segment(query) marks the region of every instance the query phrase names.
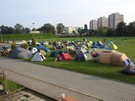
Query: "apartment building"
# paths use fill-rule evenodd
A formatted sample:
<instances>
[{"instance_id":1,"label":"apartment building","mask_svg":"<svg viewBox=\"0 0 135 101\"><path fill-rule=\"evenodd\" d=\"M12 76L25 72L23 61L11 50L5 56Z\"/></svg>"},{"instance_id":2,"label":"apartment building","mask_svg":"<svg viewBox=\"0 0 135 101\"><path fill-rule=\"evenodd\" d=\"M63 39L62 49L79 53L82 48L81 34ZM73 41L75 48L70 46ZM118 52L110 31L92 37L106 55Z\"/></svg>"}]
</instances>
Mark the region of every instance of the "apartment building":
<instances>
[{"instance_id":1,"label":"apartment building","mask_svg":"<svg viewBox=\"0 0 135 101\"><path fill-rule=\"evenodd\" d=\"M108 29L108 19L105 17L100 17L99 19L98 17L97 24L98 29L102 28L103 27L107 27Z\"/></svg>"},{"instance_id":2,"label":"apartment building","mask_svg":"<svg viewBox=\"0 0 135 101\"><path fill-rule=\"evenodd\" d=\"M90 27L89 25L90 29L91 30L97 30L97 21L95 20L91 20L90 23Z\"/></svg>"},{"instance_id":3,"label":"apartment building","mask_svg":"<svg viewBox=\"0 0 135 101\"><path fill-rule=\"evenodd\" d=\"M78 34L78 30L79 28L83 29L80 27L65 27L64 30L66 34L74 34L72 33Z\"/></svg>"},{"instance_id":4,"label":"apartment building","mask_svg":"<svg viewBox=\"0 0 135 101\"><path fill-rule=\"evenodd\" d=\"M118 23L122 22L124 19L124 15L122 15L118 13L111 13L113 14L109 15L108 20L108 24L109 28L114 29L116 28Z\"/></svg>"}]
</instances>

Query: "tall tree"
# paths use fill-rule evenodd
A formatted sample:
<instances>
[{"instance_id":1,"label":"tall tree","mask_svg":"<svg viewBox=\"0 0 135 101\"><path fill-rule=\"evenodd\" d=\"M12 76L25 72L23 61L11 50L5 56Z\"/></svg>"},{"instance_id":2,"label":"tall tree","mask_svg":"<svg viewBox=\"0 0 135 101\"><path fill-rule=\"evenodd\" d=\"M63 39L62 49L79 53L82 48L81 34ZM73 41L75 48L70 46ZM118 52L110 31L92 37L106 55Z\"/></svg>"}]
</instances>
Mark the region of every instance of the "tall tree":
<instances>
[{"instance_id":1,"label":"tall tree","mask_svg":"<svg viewBox=\"0 0 135 101\"><path fill-rule=\"evenodd\" d=\"M78 28L78 32L80 35L81 37L82 35L82 30L84 29Z\"/></svg>"},{"instance_id":2,"label":"tall tree","mask_svg":"<svg viewBox=\"0 0 135 101\"><path fill-rule=\"evenodd\" d=\"M14 29L11 27L6 26L2 25L1 27L0 25L1 33L4 34L14 34Z\"/></svg>"},{"instance_id":3,"label":"tall tree","mask_svg":"<svg viewBox=\"0 0 135 101\"><path fill-rule=\"evenodd\" d=\"M87 35L88 32L88 28L86 23L84 26L84 30Z\"/></svg>"},{"instance_id":4,"label":"tall tree","mask_svg":"<svg viewBox=\"0 0 135 101\"><path fill-rule=\"evenodd\" d=\"M115 30L113 29L108 29L106 33L106 36L111 37L111 36L115 36Z\"/></svg>"},{"instance_id":5,"label":"tall tree","mask_svg":"<svg viewBox=\"0 0 135 101\"><path fill-rule=\"evenodd\" d=\"M63 23L58 23L57 26L57 34L62 34L63 30L64 32L65 25L64 27Z\"/></svg>"},{"instance_id":6,"label":"tall tree","mask_svg":"<svg viewBox=\"0 0 135 101\"><path fill-rule=\"evenodd\" d=\"M107 27L101 27L98 31L98 36L105 36L107 31Z\"/></svg>"},{"instance_id":7,"label":"tall tree","mask_svg":"<svg viewBox=\"0 0 135 101\"><path fill-rule=\"evenodd\" d=\"M45 24L43 24L45 25L38 29L41 31L45 33L55 33L55 27L49 23Z\"/></svg>"},{"instance_id":8,"label":"tall tree","mask_svg":"<svg viewBox=\"0 0 135 101\"><path fill-rule=\"evenodd\" d=\"M17 34L22 34L23 32L24 27L20 24L16 24L14 27L16 35Z\"/></svg>"},{"instance_id":9,"label":"tall tree","mask_svg":"<svg viewBox=\"0 0 135 101\"><path fill-rule=\"evenodd\" d=\"M9 26L7 34L14 34L15 31L14 30L11 26L10 28Z\"/></svg>"},{"instance_id":10,"label":"tall tree","mask_svg":"<svg viewBox=\"0 0 135 101\"><path fill-rule=\"evenodd\" d=\"M26 34L30 33L30 28L24 28L23 33Z\"/></svg>"},{"instance_id":11,"label":"tall tree","mask_svg":"<svg viewBox=\"0 0 135 101\"><path fill-rule=\"evenodd\" d=\"M117 24L116 33L117 36L124 36L125 32L126 24L125 22L121 22Z\"/></svg>"},{"instance_id":12,"label":"tall tree","mask_svg":"<svg viewBox=\"0 0 135 101\"><path fill-rule=\"evenodd\" d=\"M135 36L135 21L130 23L129 24L127 27L127 29L128 33L127 31L129 37L130 36Z\"/></svg>"},{"instance_id":13,"label":"tall tree","mask_svg":"<svg viewBox=\"0 0 135 101\"><path fill-rule=\"evenodd\" d=\"M1 33L4 34L8 34L8 27L3 25L0 27L1 29Z\"/></svg>"}]
</instances>

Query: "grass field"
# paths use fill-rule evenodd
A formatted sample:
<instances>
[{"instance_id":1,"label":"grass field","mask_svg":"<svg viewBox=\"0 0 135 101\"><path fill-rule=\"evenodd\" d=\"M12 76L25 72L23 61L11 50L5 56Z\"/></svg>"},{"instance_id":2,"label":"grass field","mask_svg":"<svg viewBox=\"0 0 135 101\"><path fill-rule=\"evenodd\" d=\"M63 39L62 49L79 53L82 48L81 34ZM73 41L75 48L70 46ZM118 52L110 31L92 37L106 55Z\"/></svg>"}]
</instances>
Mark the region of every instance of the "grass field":
<instances>
[{"instance_id":1,"label":"grass field","mask_svg":"<svg viewBox=\"0 0 135 101\"><path fill-rule=\"evenodd\" d=\"M69 70L77 72L84 73L90 75L95 75L104 77L109 78L116 80L119 80L125 82L131 83L135 83L135 75L127 75L120 72L123 70L123 67L119 66L111 65L101 64L97 62L93 61L82 62L70 61L54 62L54 58L47 56L47 60L46 60L43 62L39 62L38 64L51 66L52 67L63 69ZM111 40L120 48L117 51L124 53L135 63L135 38L127 37L126 38L124 41L123 38L120 37L116 38L112 37L110 38L105 38L106 40L105 44L106 44ZM83 40L85 38L92 41L103 41L104 38L94 37L95 38L87 37L79 38L81 37L77 38L55 38L45 39L49 41L56 40L56 41L61 40ZM41 39L40 41L44 41L44 38L43 40Z\"/></svg>"},{"instance_id":2,"label":"grass field","mask_svg":"<svg viewBox=\"0 0 135 101\"><path fill-rule=\"evenodd\" d=\"M90 60L86 62L67 61L56 62L55 64L54 59L48 55L46 57L47 59L43 62L36 62L37 64L50 66L56 68L64 69L77 72L86 74L90 75L94 75L101 76L106 78L110 78L112 79L135 84L135 75L127 75L120 72L123 70L123 67L119 66L111 65L101 64L95 61ZM55 37L55 36L51 34L50 36L48 35L43 34L41 35L35 35L36 40L40 42L51 41L71 40L81 40L81 41L85 38L92 41L102 41L102 43L105 38L107 40L103 43L106 44L110 41L112 41L117 45L119 49L117 51L124 53L135 63L135 37L101 37L79 37L61 38ZM28 35L24 38L26 40L30 40L32 36ZM20 34L20 39L18 35L18 39L23 40L23 39ZM15 35L14 37L16 37Z\"/></svg>"}]
</instances>

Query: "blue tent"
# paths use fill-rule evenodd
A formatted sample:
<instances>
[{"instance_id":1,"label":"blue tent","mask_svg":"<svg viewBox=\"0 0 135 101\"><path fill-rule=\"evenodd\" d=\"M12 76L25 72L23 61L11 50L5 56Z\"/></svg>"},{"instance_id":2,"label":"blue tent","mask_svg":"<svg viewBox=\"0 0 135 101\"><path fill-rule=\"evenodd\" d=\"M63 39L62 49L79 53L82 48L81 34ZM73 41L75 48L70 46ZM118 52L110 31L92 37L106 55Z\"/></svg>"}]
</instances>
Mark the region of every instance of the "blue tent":
<instances>
[{"instance_id":1,"label":"blue tent","mask_svg":"<svg viewBox=\"0 0 135 101\"><path fill-rule=\"evenodd\" d=\"M113 41L109 41L108 45L109 43L109 45L113 44Z\"/></svg>"},{"instance_id":2,"label":"blue tent","mask_svg":"<svg viewBox=\"0 0 135 101\"><path fill-rule=\"evenodd\" d=\"M37 44L36 48L39 50L44 50L45 48L43 45L39 44Z\"/></svg>"},{"instance_id":3,"label":"blue tent","mask_svg":"<svg viewBox=\"0 0 135 101\"><path fill-rule=\"evenodd\" d=\"M44 50L46 53L51 52L49 48L45 48Z\"/></svg>"}]
</instances>

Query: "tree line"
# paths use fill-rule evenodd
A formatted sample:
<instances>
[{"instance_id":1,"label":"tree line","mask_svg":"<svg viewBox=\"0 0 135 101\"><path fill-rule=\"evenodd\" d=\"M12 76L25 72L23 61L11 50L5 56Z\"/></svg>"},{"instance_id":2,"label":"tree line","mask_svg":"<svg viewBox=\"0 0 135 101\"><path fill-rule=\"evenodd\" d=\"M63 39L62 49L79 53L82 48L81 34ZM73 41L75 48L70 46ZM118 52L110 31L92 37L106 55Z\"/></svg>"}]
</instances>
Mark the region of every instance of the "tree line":
<instances>
[{"instance_id":1,"label":"tree line","mask_svg":"<svg viewBox=\"0 0 135 101\"><path fill-rule=\"evenodd\" d=\"M30 33L30 28L24 28L23 25L19 24L16 24L14 27L13 29L13 27L5 26L4 25L0 26L0 33L5 34L26 34ZM64 23L58 23L56 27L56 30L54 26L49 23L47 23L45 24L39 28L37 29L33 28L32 31L40 31L42 33L55 33L57 29L57 33L60 34L62 33L65 27L63 24Z\"/></svg>"},{"instance_id":2,"label":"tree line","mask_svg":"<svg viewBox=\"0 0 135 101\"><path fill-rule=\"evenodd\" d=\"M128 26L125 22L121 22L117 25L116 29L110 29L103 27L97 30L89 30L86 24L85 24L83 29L80 29L79 27L78 31L78 35L79 33L81 37L84 34L91 36L105 36L109 37L114 36L135 36L135 21L128 24ZM24 28L23 25L19 24L16 24L13 29L13 27L3 26L5 25L0 26L0 33L5 34L26 34L30 33L30 28ZM45 24L39 28L37 29L33 28L32 30L34 31L36 30L41 32L42 33L53 33L62 34L64 31L65 25L64 27L63 23L59 23L56 25L56 29L52 24L49 23L47 23Z\"/></svg>"}]
</instances>

